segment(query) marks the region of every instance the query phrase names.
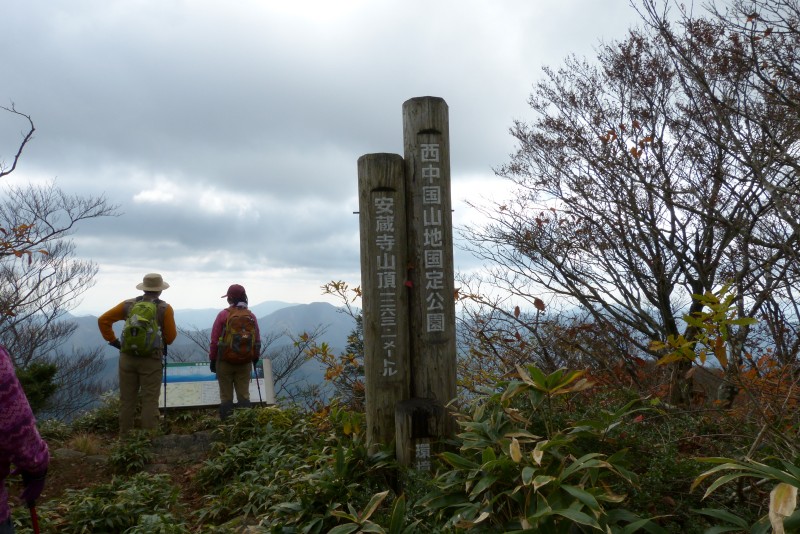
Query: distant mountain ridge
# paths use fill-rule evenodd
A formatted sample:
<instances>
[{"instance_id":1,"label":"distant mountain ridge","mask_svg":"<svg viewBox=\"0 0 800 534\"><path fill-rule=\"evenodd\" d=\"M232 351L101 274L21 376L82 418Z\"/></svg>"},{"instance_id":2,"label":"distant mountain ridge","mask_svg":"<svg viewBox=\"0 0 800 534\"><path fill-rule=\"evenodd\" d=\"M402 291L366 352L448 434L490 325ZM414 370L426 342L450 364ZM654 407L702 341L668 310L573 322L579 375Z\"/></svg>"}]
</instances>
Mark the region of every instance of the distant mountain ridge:
<instances>
[{"instance_id":1,"label":"distant mountain ridge","mask_svg":"<svg viewBox=\"0 0 800 534\"><path fill-rule=\"evenodd\" d=\"M222 308L222 302L220 308L186 309L175 310L175 315L176 323L179 328L196 329L202 330L211 327L216 316ZM259 318L270 314L284 308L299 306L304 304L288 303L280 301L267 301L250 307L250 310Z\"/></svg>"},{"instance_id":2,"label":"distant mountain ridge","mask_svg":"<svg viewBox=\"0 0 800 534\"><path fill-rule=\"evenodd\" d=\"M347 338L355 327L355 322L343 309L324 302L318 302L307 304L292 304L276 301L267 301L249 308L257 315L262 336L290 334L296 336L305 332L310 332L319 327L326 329L318 341L327 343L335 353L342 352L347 344ZM203 350L185 336L180 334L180 330L199 330L209 337L211 327L216 316L222 308L214 309L175 309L175 317L179 330L178 337L170 348L170 354L180 355L182 360L199 361L207 361L207 345ZM110 379L115 376L118 351L106 343L99 331L96 316L91 315L77 316L68 315L67 319L75 323L78 327L61 350L69 354L72 350L102 348L107 361L106 374ZM118 336L122 326L122 320L114 324L114 329ZM316 375L318 371L309 365L308 374ZM278 343L291 343L290 339L285 336Z\"/></svg>"},{"instance_id":3,"label":"distant mountain ridge","mask_svg":"<svg viewBox=\"0 0 800 534\"><path fill-rule=\"evenodd\" d=\"M223 307L221 302L220 308L184 309L175 309L175 317L177 328L194 329L201 329L210 328L211 324L218 313ZM266 316L280 309L297 306L303 306L303 304L295 303L289 303L281 301L266 301L250 307L251 311L258 317ZM69 319L78 321L89 318L96 322L97 316L89 314L83 314L79 315L67 314ZM117 303L109 304L109 308L115 304Z\"/></svg>"}]
</instances>

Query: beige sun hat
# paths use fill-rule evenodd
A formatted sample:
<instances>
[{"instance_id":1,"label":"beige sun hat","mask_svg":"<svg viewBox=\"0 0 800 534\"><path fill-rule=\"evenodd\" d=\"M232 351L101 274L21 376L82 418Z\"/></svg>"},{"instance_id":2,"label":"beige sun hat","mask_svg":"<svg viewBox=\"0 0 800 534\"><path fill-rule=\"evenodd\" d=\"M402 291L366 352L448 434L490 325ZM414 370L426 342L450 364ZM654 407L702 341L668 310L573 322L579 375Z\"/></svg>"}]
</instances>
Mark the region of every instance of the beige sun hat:
<instances>
[{"instance_id":1,"label":"beige sun hat","mask_svg":"<svg viewBox=\"0 0 800 534\"><path fill-rule=\"evenodd\" d=\"M146 291L161 291L170 287L169 284L164 281L161 274L155 273L148 273L143 278L143 282L137 285L135 289Z\"/></svg>"}]
</instances>

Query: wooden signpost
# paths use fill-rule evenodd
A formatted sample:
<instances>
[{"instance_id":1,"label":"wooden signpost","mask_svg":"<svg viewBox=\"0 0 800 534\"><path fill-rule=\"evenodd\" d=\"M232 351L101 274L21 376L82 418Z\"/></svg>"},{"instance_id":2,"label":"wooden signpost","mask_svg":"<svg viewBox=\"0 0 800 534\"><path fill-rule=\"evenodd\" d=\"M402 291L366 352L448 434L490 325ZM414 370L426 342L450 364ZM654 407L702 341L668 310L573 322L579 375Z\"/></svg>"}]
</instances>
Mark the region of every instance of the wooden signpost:
<instances>
[{"instance_id":1,"label":"wooden signpost","mask_svg":"<svg viewBox=\"0 0 800 534\"><path fill-rule=\"evenodd\" d=\"M410 397L409 381L410 371L408 335L408 297L405 284L407 263L406 244L404 173L403 159L397 154L380 154L363 155L358 161L362 283L362 299L363 317L367 419L367 433L370 443L392 443L394 435L396 404Z\"/></svg>"},{"instance_id":2,"label":"wooden signpost","mask_svg":"<svg viewBox=\"0 0 800 534\"><path fill-rule=\"evenodd\" d=\"M402 464L423 469L430 468L430 454L439 451L441 441L455 434L455 423L446 406L456 395L456 359L453 248L450 184L448 109L446 102L439 97L420 97L407 100L403 106L404 157L394 154L367 154L358 160L367 416L368 441L372 444L395 442L397 458ZM388 217L393 231L388 230Z\"/></svg>"}]
</instances>

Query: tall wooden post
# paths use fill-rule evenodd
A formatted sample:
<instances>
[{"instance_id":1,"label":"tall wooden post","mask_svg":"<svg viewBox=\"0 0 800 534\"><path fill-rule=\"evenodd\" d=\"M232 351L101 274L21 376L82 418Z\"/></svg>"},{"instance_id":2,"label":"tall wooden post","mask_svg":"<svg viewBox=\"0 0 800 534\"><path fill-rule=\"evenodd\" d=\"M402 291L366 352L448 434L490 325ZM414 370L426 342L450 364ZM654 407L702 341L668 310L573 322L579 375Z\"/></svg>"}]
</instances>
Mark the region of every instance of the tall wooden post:
<instances>
[{"instance_id":1,"label":"tall wooden post","mask_svg":"<svg viewBox=\"0 0 800 534\"><path fill-rule=\"evenodd\" d=\"M407 254L406 208L404 184L404 162L400 155L379 153L363 155L358 161L359 197L359 219L361 242L362 297L364 334L367 437L369 445L391 444L395 436L395 406L409 397L410 372L408 334L408 307L406 282Z\"/></svg>"},{"instance_id":2,"label":"tall wooden post","mask_svg":"<svg viewBox=\"0 0 800 534\"><path fill-rule=\"evenodd\" d=\"M407 225L408 229L409 293L409 335L411 354L411 402L401 406L396 421L398 434L403 421L423 417L414 425L428 435L411 436L416 451L406 451L418 459L426 454L426 444L455 434L455 422L442 407L456 397L456 349L453 248L448 106L441 97L417 97L403 103L403 126ZM421 408L420 402L430 404L429 408Z\"/></svg>"},{"instance_id":3,"label":"tall wooden post","mask_svg":"<svg viewBox=\"0 0 800 534\"><path fill-rule=\"evenodd\" d=\"M395 443L397 459L403 465L429 470L432 455L443 449L444 440L455 435L456 424L446 405L456 397L456 349L452 221L448 108L444 100L436 96L409 99L403 105L404 158L393 154L367 154L358 159L362 278L364 324L367 430L370 445Z\"/></svg>"}]
</instances>

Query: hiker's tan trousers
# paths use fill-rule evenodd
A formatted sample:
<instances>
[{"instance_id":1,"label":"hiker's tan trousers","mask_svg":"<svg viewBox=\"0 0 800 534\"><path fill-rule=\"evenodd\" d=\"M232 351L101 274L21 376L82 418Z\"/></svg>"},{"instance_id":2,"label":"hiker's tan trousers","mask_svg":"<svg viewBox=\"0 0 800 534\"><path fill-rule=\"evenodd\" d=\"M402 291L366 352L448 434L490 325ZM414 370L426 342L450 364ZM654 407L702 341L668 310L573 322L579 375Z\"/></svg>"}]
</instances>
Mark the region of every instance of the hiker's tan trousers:
<instances>
[{"instance_id":1,"label":"hiker's tan trousers","mask_svg":"<svg viewBox=\"0 0 800 534\"><path fill-rule=\"evenodd\" d=\"M120 435L124 435L134 428L134 424L138 402L141 401L141 428L147 430L158 428L159 415L158 404L163 370L161 357L156 355L149 357L133 356L126 353L120 353L119 365L120 411L119 417Z\"/></svg>"},{"instance_id":2,"label":"hiker's tan trousers","mask_svg":"<svg viewBox=\"0 0 800 534\"><path fill-rule=\"evenodd\" d=\"M232 364L221 359L217 359L216 373L219 386L220 400L220 404L232 403L234 390L235 389L238 404L250 400L249 386L252 368L252 362L240 364Z\"/></svg>"}]
</instances>

